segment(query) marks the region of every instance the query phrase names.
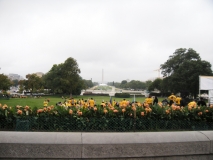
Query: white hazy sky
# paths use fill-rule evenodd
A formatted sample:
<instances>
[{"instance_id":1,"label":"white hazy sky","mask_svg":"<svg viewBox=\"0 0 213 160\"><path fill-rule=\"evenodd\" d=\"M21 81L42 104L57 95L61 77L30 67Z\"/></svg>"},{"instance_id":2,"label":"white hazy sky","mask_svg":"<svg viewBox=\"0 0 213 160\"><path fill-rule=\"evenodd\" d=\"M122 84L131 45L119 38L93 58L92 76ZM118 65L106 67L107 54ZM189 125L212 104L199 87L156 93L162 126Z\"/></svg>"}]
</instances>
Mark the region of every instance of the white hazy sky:
<instances>
[{"instance_id":1,"label":"white hazy sky","mask_svg":"<svg viewBox=\"0 0 213 160\"><path fill-rule=\"evenodd\" d=\"M120 82L123 80L139 80L144 81L158 77L158 72L153 70L158 69L174 52L177 48L192 48L200 54L202 60L206 60L213 65L213 0L0 0L0 73L6 74L13 73L19 74L24 77L30 73L41 72L45 73L49 71L53 65L62 63L69 57L75 58L81 70L82 79L92 79L93 82L102 82L102 68L104 71L104 81L109 82Z\"/></svg>"}]
</instances>

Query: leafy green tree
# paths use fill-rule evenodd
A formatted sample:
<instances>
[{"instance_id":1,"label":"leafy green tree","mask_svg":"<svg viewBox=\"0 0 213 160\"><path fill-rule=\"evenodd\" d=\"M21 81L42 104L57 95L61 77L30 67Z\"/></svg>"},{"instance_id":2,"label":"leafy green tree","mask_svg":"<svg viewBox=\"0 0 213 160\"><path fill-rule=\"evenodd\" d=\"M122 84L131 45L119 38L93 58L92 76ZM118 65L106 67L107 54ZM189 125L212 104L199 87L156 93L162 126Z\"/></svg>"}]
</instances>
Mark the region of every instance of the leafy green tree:
<instances>
[{"instance_id":1,"label":"leafy green tree","mask_svg":"<svg viewBox=\"0 0 213 160\"><path fill-rule=\"evenodd\" d=\"M70 94L71 97L72 95L73 94L79 94L79 89L80 91L83 87L84 82L80 76L79 77L80 71L76 60L70 57L63 63L57 65L55 63L48 73L44 75L45 82L47 87L53 92L55 93L59 93Z\"/></svg>"},{"instance_id":2,"label":"leafy green tree","mask_svg":"<svg viewBox=\"0 0 213 160\"><path fill-rule=\"evenodd\" d=\"M19 80L16 79L12 81L12 85L16 87L18 86Z\"/></svg>"},{"instance_id":3,"label":"leafy green tree","mask_svg":"<svg viewBox=\"0 0 213 160\"><path fill-rule=\"evenodd\" d=\"M17 92L22 93L23 93L23 92L25 88L25 86L24 85L26 80L20 80L19 83L19 91Z\"/></svg>"},{"instance_id":4,"label":"leafy green tree","mask_svg":"<svg viewBox=\"0 0 213 160\"><path fill-rule=\"evenodd\" d=\"M137 80L133 80L128 83L129 88L131 88L135 90L140 89L145 89L145 83Z\"/></svg>"},{"instance_id":5,"label":"leafy green tree","mask_svg":"<svg viewBox=\"0 0 213 160\"><path fill-rule=\"evenodd\" d=\"M97 82L93 82L93 86L96 86L100 84Z\"/></svg>"},{"instance_id":6,"label":"leafy green tree","mask_svg":"<svg viewBox=\"0 0 213 160\"><path fill-rule=\"evenodd\" d=\"M146 82L145 80L145 89L147 89L147 91L152 82L151 80L147 80Z\"/></svg>"},{"instance_id":7,"label":"leafy green tree","mask_svg":"<svg viewBox=\"0 0 213 160\"><path fill-rule=\"evenodd\" d=\"M27 74L26 77L27 80L24 81L24 84L26 89L31 91L31 93L37 92L38 89L41 89L42 85L42 79L35 74Z\"/></svg>"},{"instance_id":8,"label":"leafy green tree","mask_svg":"<svg viewBox=\"0 0 213 160\"><path fill-rule=\"evenodd\" d=\"M152 91L156 89L160 91L162 90L162 82L163 80L159 78L156 79L152 82L148 88L149 91Z\"/></svg>"},{"instance_id":9,"label":"leafy green tree","mask_svg":"<svg viewBox=\"0 0 213 160\"><path fill-rule=\"evenodd\" d=\"M163 64L161 66L162 73L164 77L167 77L166 82L167 80L168 90L175 93L180 92L187 91L193 95L195 98L199 91L199 75L204 75L209 76L213 75L210 63L201 59L199 55L196 51L192 49L187 49L181 48L176 50L173 54L173 55L169 56L169 59Z\"/></svg>"},{"instance_id":10,"label":"leafy green tree","mask_svg":"<svg viewBox=\"0 0 213 160\"><path fill-rule=\"evenodd\" d=\"M12 87L12 82L10 80L6 75L2 74L0 74L0 90L5 90L5 91L9 89L10 87L11 85Z\"/></svg>"},{"instance_id":11,"label":"leafy green tree","mask_svg":"<svg viewBox=\"0 0 213 160\"><path fill-rule=\"evenodd\" d=\"M85 80L84 78L83 82L84 80L84 84L83 87L85 90L89 88L93 87L93 82L90 80Z\"/></svg>"},{"instance_id":12,"label":"leafy green tree","mask_svg":"<svg viewBox=\"0 0 213 160\"><path fill-rule=\"evenodd\" d=\"M128 87L128 82L125 80L124 79L121 83L120 88L128 88L129 86Z\"/></svg>"}]
</instances>

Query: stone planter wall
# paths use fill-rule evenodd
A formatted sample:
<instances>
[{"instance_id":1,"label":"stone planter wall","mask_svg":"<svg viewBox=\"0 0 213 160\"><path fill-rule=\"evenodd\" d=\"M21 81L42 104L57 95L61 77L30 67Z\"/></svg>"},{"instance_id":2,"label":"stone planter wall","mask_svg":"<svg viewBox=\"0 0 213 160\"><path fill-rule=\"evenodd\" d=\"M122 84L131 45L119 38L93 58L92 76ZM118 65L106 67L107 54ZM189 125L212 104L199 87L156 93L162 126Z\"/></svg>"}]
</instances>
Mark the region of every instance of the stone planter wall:
<instances>
[{"instance_id":1,"label":"stone planter wall","mask_svg":"<svg viewBox=\"0 0 213 160\"><path fill-rule=\"evenodd\" d=\"M213 160L213 131L189 131L187 132L148 132L104 133L66 132L0 132L0 159L123 159L127 160L140 159L153 160L151 159L168 160L184 159Z\"/></svg>"}]
</instances>

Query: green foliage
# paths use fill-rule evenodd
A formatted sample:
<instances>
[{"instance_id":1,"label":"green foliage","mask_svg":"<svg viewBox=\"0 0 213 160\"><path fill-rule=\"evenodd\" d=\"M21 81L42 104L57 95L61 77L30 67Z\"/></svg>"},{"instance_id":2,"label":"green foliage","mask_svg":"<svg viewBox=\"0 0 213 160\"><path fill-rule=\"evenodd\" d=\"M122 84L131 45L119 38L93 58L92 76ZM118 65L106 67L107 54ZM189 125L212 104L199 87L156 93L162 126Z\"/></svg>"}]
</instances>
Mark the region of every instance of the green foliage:
<instances>
[{"instance_id":1,"label":"green foliage","mask_svg":"<svg viewBox=\"0 0 213 160\"><path fill-rule=\"evenodd\" d=\"M128 82L125 80L123 80L120 85L120 86L117 87L121 88L125 88L123 89L128 88L130 88L136 90L141 89L145 89L146 88L146 84L147 83L136 80L133 80L129 82ZM116 85L115 82L114 85Z\"/></svg>"},{"instance_id":2,"label":"green foliage","mask_svg":"<svg viewBox=\"0 0 213 160\"><path fill-rule=\"evenodd\" d=\"M38 89L42 88L42 79L35 74L30 74L26 75L27 80L24 80L24 85L26 90L30 90L31 92L32 93L37 92Z\"/></svg>"},{"instance_id":3,"label":"green foliage","mask_svg":"<svg viewBox=\"0 0 213 160\"><path fill-rule=\"evenodd\" d=\"M210 63L206 61L201 60L200 56L199 55L196 51L192 49L188 49L180 48L175 51L164 64L161 65L161 68L162 72L161 72L165 78L162 83L162 87L161 87L163 92L167 92L170 91L176 93L189 91L187 92L191 93L195 98L199 91L199 75L201 75L212 76L213 74Z\"/></svg>"},{"instance_id":4,"label":"green foliage","mask_svg":"<svg viewBox=\"0 0 213 160\"><path fill-rule=\"evenodd\" d=\"M115 93L115 97L122 98L130 98L130 94L128 93Z\"/></svg>"},{"instance_id":5,"label":"green foliage","mask_svg":"<svg viewBox=\"0 0 213 160\"><path fill-rule=\"evenodd\" d=\"M160 91L162 91L162 82L163 80L159 78L156 79L149 85L148 90L150 91L154 91L152 90L156 89Z\"/></svg>"},{"instance_id":6,"label":"green foliage","mask_svg":"<svg viewBox=\"0 0 213 160\"><path fill-rule=\"evenodd\" d=\"M87 89L93 87L93 84L91 80L83 80L84 82L83 88L86 90Z\"/></svg>"},{"instance_id":7,"label":"green foliage","mask_svg":"<svg viewBox=\"0 0 213 160\"><path fill-rule=\"evenodd\" d=\"M60 94L73 94L75 95L80 94L81 89L85 87L85 85L83 79L79 76L80 72L80 70L76 61L76 60L70 57L63 63L57 65L55 64L48 73L44 75L44 78L45 84L53 93Z\"/></svg>"},{"instance_id":8,"label":"green foliage","mask_svg":"<svg viewBox=\"0 0 213 160\"><path fill-rule=\"evenodd\" d=\"M12 82L10 80L6 75L2 74L0 74L0 90L7 90L11 87L9 86L12 86Z\"/></svg>"}]
</instances>

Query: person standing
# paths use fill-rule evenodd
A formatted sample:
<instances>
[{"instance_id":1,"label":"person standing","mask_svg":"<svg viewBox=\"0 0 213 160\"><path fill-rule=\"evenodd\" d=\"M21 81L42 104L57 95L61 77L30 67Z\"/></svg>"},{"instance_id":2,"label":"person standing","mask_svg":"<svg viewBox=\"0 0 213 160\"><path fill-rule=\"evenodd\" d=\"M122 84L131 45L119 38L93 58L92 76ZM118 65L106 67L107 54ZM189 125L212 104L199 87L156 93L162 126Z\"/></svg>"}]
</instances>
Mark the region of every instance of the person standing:
<instances>
[{"instance_id":1,"label":"person standing","mask_svg":"<svg viewBox=\"0 0 213 160\"><path fill-rule=\"evenodd\" d=\"M153 105L157 105L158 103L158 99L156 95L153 102Z\"/></svg>"},{"instance_id":2,"label":"person standing","mask_svg":"<svg viewBox=\"0 0 213 160\"><path fill-rule=\"evenodd\" d=\"M145 99L145 101L149 106L150 107L151 107L153 103L153 99L149 94L149 97Z\"/></svg>"},{"instance_id":3,"label":"person standing","mask_svg":"<svg viewBox=\"0 0 213 160\"><path fill-rule=\"evenodd\" d=\"M92 97L89 101L89 104L90 108L93 108L95 104L95 102Z\"/></svg>"},{"instance_id":4,"label":"person standing","mask_svg":"<svg viewBox=\"0 0 213 160\"><path fill-rule=\"evenodd\" d=\"M197 104L199 106L207 106L206 103L202 97L201 97Z\"/></svg>"},{"instance_id":5,"label":"person standing","mask_svg":"<svg viewBox=\"0 0 213 160\"><path fill-rule=\"evenodd\" d=\"M43 106L46 107L48 106L48 102L46 98L43 103Z\"/></svg>"}]
</instances>

